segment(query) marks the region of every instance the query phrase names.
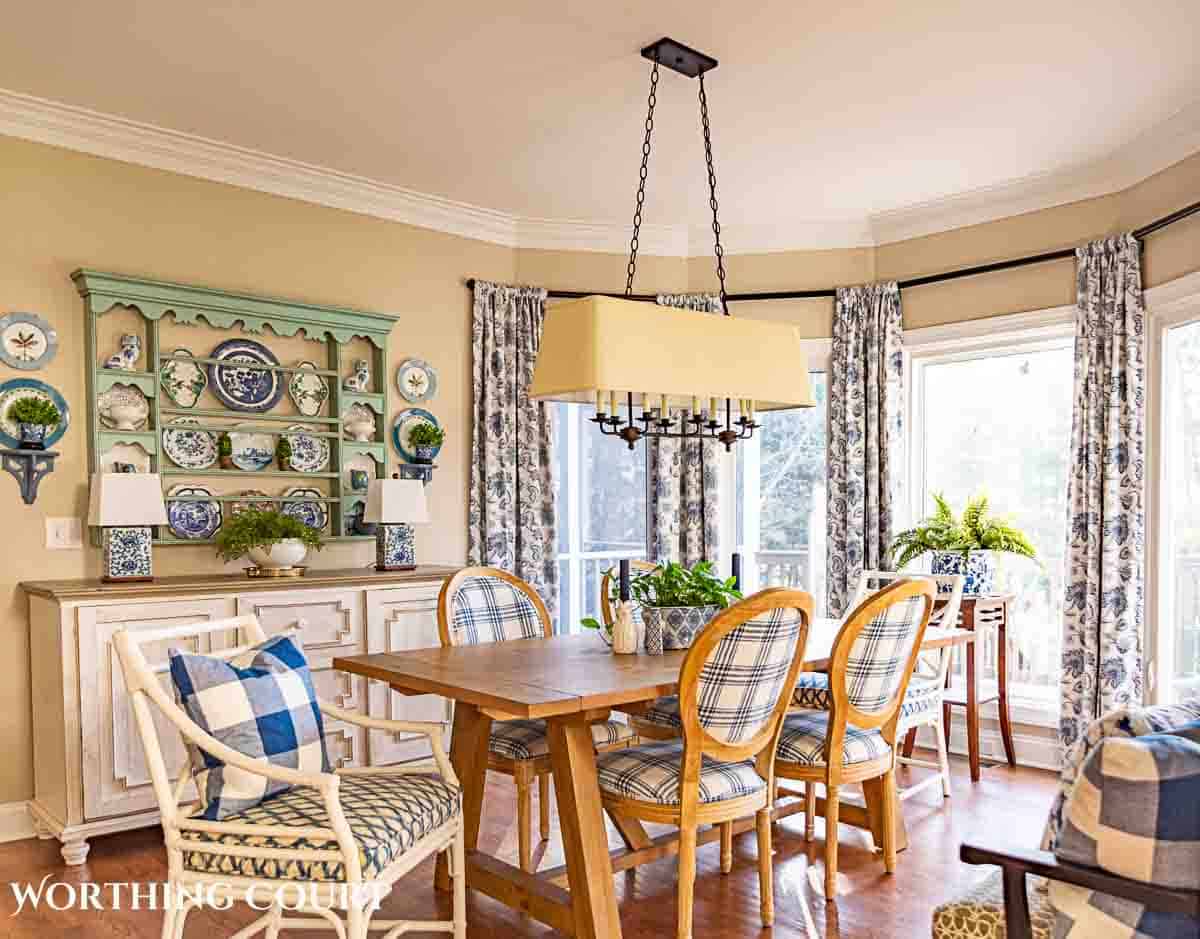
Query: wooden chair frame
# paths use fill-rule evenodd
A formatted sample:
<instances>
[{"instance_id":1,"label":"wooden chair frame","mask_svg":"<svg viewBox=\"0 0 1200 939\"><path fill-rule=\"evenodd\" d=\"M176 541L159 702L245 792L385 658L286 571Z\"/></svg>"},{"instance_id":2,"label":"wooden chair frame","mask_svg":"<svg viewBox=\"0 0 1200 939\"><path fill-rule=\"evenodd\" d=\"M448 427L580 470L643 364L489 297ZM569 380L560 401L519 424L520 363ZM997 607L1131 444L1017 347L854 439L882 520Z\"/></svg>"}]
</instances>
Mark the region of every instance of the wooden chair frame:
<instances>
[{"instance_id":1,"label":"wooden chair frame","mask_svg":"<svg viewBox=\"0 0 1200 939\"><path fill-rule=\"evenodd\" d=\"M207 654L228 661L267 639L255 615L244 615L197 625L116 632L113 637L159 807L168 857L168 880L177 897L211 896L230 901L250 900L269 911L233 936L240 939L263 932L268 939L276 939L281 929L319 929L323 918L340 939L366 939L370 930L384 930L388 939L411 930L451 932L455 939L466 939L464 832L462 814L424 836L374 877L364 877L358 848L338 797L343 776L428 774L429 768L401 766L340 769L333 773L306 773L242 755L209 735L162 689L160 676L169 671L169 663L151 667L142 650L142 645L217 633L232 633L245 637L242 645ZM150 706L155 705L186 742L243 771L271 780L316 789L321 795L330 824L328 828L215 821L189 817L199 803L183 801L193 773L189 762L172 788ZM430 855L446 852L454 880L451 921L372 921L374 898L384 896L394 883ZM195 872L183 868L184 851L220 856L315 862L341 862L346 877L340 882L293 881ZM440 741L445 728L441 723L387 720L364 717L320 701L320 712L330 719L384 732L426 735L437 771L445 781L457 787L459 783ZM336 842L337 850L278 848L200 841L189 836L198 832L276 838L310 838ZM188 914L198 903L188 900L167 909L161 935L166 939L181 939ZM289 884L303 885L287 897L288 912L305 915L285 916L277 891Z\"/></svg>"},{"instance_id":2,"label":"wooden chair frame","mask_svg":"<svg viewBox=\"0 0 1200 939\"><path fill-rule=\"evenodd\" d=\"M532 789L535 779L538 787L539 833L543 842L550 838L550 786L552 767L549 753L527 760L519 760L493 753L489 749L487 769L512 777L517 789L517 822L519 867L530 874L535 871L532 853ZM532 603L537 613L545 638L553 637L553 625L544 602L533 587L523 580L501 569L488 566L476 566L462 569L444 581L438 598L437 613L439 636L442 646L448 648L454 645L451 631L452 601L465 580L474 577L492 577L502 580L522 592ZM636 738L599 748L600 750L619 749L637 742Z\"/></svg>"},{"instance_id":3,"label":"wooden chair frame","mask_svg":"<svg viewBox=\"0 0 1200 939\"><path fill-rule=\"evenodd\" d=\"M774 920L771 829L776 753L781 729L803 661L814 604L811 594L784 588L769 588L734 604L719 613L700 631L682 664L679 681L680 710L683 727L683 748L680 784L681 803L669 805L602 793L603 806L613 815L679 826L678 920L677 935L680 939L691 938L698 825L716 825L721 827L721 871L731 870L733 821L755 814L758 845L761 921L769 927ZM700 724L697 690L702 668L721 640L737 627L762 613L783 607L799 610L802 620L795 653L778 700L770 717L749 740L736 744L725 743L710 735ZM759 793L705 804L699 803L699 779L703 755L727 762L755 759L755 770L767 783Z\"/></svg>"},{"instance_id":4,"label":"wooden chair frame","mask_svg":"<svg viewBox=\"0 0 1200 939\"><path fill-rule=\"evenodd\" d=\"M896 865L896 808L895 749L900 711L909 681L921 652L921 644L934 605L935 585L927 579L906 578L895 581L869 597L852 610L834 641L829 669L831 701L824 751L825 763L818 765L791 763L781 759L775 763L775 775L805 783L806 815L806 835L811 836L811 826L818 807L813 783L822 783L825 789L824 812L826 823L824 886L826 901L833 902L836 897L838 838L839 790L842 785L861 783L865 789L876 788L874 803L883 806L881 824L885 870L892 874ZM924 609L917 627L907 664L891 700L881 710L871 713L861 711L850 702L846 682L847 663L855 640L876 616L892 605L917 596L924 597ZM841 757L848 723L862 730L879 729L888 745L888 754L871 761L845 765Z\"/></svg>"}]
</instances>

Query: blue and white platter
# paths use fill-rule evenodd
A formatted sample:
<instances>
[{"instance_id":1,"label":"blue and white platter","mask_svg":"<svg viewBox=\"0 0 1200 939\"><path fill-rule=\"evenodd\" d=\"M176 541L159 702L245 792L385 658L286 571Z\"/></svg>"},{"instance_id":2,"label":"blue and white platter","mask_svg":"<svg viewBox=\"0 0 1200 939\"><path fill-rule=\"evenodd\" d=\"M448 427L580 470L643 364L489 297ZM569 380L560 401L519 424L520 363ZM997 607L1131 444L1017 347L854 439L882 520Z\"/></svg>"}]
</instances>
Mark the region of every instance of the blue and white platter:
<instances>
[{"instance_id":1,"label":"blue and white platter","mask_svg":"<svg viewBox=\"0 0 1200 939\"><path fill-rule=\"evenodd\" d=\"M213 498L213 492L205 487L191 484L182 484L171 488L167 493L166 504L168 523L170 530L177 538L189 540L206 540L212 538L220 527L223 519L221 504ZM180 496L206 496L211 498L205 499L172 500Z\"/></svg>"},{"instance_id":2,"label":"blue and white platter","mask_svg":"<svg viewBox=\"0 0 1200 939\"><path fill-rule=\"evenodd\" d=\"M437 418L427 410L420 408L409 408L400 412L395 420L392 430L392 440L397 453L409 462L416 462L415 451L409 442L408 436L414 426L420 423L429 423L436 427L440 425ZM433 448L435 457L442 447Z\"/></svg>"},{"instance_id":3,"label":"blue and white platter","mask_svg":"<svg viewBox=\"0 0 1200 939\"><path fill-rule=\"evenodd\" d=\"M291 445L290 465L295 471L308 473L321 472L327 467L330 457L330 448L327 438L312 436L304 425L292 425L286 428L286 435Z\"/></svg>"},{"instance_id":4,"label":"blue and white platter","mask_svg":"<svg viewBox=\"0 0 1200 939\"><path fill-rule=\"evenodd\" d=\"M235 466L244 471L259 471L270 465L274 456L275 438L270 434L246 425L240 425L228 432L232 446L231 458Z\"/></svg>"},{"instance_id":5,"label":"blue and white platter","mask_svg":"<svg viewBox=\"0 0 1200 939\"><path fill-rule=\"evenodd\" d=\"M234 410L260 413L270 410L280 401L285 389L284 372L253 367L257 365L279 366L279 361L271 351L260 343L246 339L232 339L221 343L211 351L210 358L220 360L221 364L210 363L207 367L212 392L226 406Z\"/></svg>"},{"instance_id":6,"label":"blue and white platter","mask_svg":"<svg viewBox=\"0 0 1200 939\"><path fill-rule=\"evenodd\" d=\"M33 379L22 378L10 380L0 384L0 441L6 449L15 449L19 447L20 433L18 425L8 417L9 408L17 401L27 398L32 398L53 403L60 413L60 423L47 434L44 443L47 449L51 448L67 431L70 421L69 407L59 391L46 383Z\"/></svg>"},{"instance_id":7,"label":"blue and white platter","mask_svg":"<svg viewBox=\"0 0 1200 939\"><path fill-rule=\"evenodd\" d=\"M316 501L326 497L320 490L309 487L291 487L283 493L282 513L291 516L317 530L323 530L328 523L328 513L324 502Z\"/></svg>"},{"instance_id":8,"label":"blue and white platter","mask_svg":"<svg viewBox=\"0 0 1200 939\"><path fill-rule=\"evenodd\" d=\"M209 468L217 462L218 456L217 434L194 428L200 422L192 418L180 417L174 419L163 429L162 438L163 449L169 458L180 468L197 470Z\"/></svg>"}]
</instances>

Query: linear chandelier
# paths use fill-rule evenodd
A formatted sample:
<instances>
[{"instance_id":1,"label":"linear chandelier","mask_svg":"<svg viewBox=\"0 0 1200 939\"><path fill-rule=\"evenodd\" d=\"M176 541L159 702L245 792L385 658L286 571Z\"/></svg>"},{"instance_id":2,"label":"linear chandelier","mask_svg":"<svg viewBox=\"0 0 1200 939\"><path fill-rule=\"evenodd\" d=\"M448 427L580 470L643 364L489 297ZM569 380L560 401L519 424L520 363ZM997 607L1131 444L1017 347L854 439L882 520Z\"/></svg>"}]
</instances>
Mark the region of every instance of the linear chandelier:
<instances>
[{"instance_id":1,"label":"linear chandelier","mask_svg":"<svg viewBox=\"0 0 1200 939\"><path fill-rule=\"evenodd\" d=\"M631 450L641 438L712 439L731 449L733 443L752 437L760 410L815 406L798 330L787 324L731 318L728 309L710 126L704 76L718 65L717 60L666 37L643 49L641 55L653 62L625 291L627 299L633 293L660 65L699 81L699 98L721 317L689 310L597 295L554 305L547 310L530 395L539 400L594 402L596 423L602 434L623 440Z\"/></svg>"}]
</instances>

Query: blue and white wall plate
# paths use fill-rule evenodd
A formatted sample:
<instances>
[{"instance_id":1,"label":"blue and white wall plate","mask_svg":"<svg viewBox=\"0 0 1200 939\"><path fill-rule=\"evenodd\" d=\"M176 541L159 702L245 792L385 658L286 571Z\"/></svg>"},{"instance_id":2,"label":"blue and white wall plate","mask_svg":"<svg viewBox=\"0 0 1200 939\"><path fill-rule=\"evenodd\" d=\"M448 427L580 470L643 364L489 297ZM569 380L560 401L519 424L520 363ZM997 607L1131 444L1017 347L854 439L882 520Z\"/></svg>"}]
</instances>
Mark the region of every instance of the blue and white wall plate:
<instances>
[{"instance_id":1,"label":"blue and white wall plate","mask_svg":"<svg viewBox=\"0 0 1200 939\"><path fill-rule=\"evenodd\" d=\"M223 522L221 504L213 498L213 492L202 485L182 484L171 488L167 493L166 506L169 528L177 538L191 540L206 540L213 537ZM210 499L173 500L174 496L206 496Z\"/></svg>"},{"instance_id":2,"label":"blue and white wall plate","mask_svg":"<svg viewBox=\"0 0 1200 939\"><path fill-rule=\"evenodd\" d=\"M420 423L429 423L436 427L440 426L436 417L427 410L419 408L408 408L399 413L393 425L392 432L392 440L397 453L409 462L415 462L415 450L409 442L408 436L413 428ZM435 458L442 447L433 448Z\"/></svg>"},{"instance_id":3,"label":"blue and white wall plate","mask_svg":"<svg viewBox=\"0 0 1200 939\"><path fill-rule=\"evenodd\" d=\"M270 465L274 457L275 439L272 435L247 425L237 425L237 428L230 430L229 435L232 447L231 457L235 466L244 471L259 471Z\"/></svg>"},{"instance_id":4,"label":"blue and white wall plate","mask_svg":"<svg viewBox=\"0 0 1200 939\"><path fill-rule=\"evenodd\" d=\"M175 404L184 408L193 408L208 384L208 378L204 369L197 363L181 357L190 357L194 354L186 348L176 348L171 355L177 357L164 360L160 368L160 381L163 389Z\"/></svg>"},{"instance_id":5,"label":"blue and white wall plate","mask_svg":"<svg viewBox=\"0 0 1200 939\"><path fill-rule=\"evenodd\" d=\"M287 427L285 433L291 445L290 467L298 472L321 472L327 467L330 457L330 448L327 438L312 436L304 425L292 425Z\"/></svg>"},{"instance_id":6,"label":"blue and white wall plate","mask_svg":"<svg viewBox=\"0 0 1200 939\"><path fill-rule=\"evenodd\" d=\"M283 372L252 367L257 364L275 366L280 364L274 354L260 343L245 339L232 339L221 343L210 354L211 358L221 360L221 364L212 363L207 366L210 385L215 396L226 406L234 410L260 413L270 410L278 403L284 392Z\"/></svg>"},{"instance_id":7,"label":"blue and white wall plate","mask_svg":"<svg viewBox=\"0 0 1200 939\"><path fill-rule=\"evenodd\" d=\"M286 490L283 495L282 513L293 517L318 530L323 530L328 523L328 513L324 503L316 500L325 498L324 493L317 489L309 487L293 487Z\"/></svg>"},{"instance_id":8,"label":"blue and white wall plate","mask_svg":"<svg viewBox=\"0 0 1200 939\"><path fill-rule=\"evenodd\" d=\"M438 379L436 371L429 363L421 359L412 358L402 361L398 367L396 378L398 389L403 397L411 403L420 403L430 401L435 397L438 387Z\"/></svg>"},{"instance_id":9,"label":"blue and white wall plate","mask_svg":"<svg viewBox=\"0 0 1200 939\"><path fill-rule=\"evenodd\" d=\"M47 434L44 443L48 450L66 433L70 422L69 407L59 391L46 383L33 379L22 378L10 380L0 384L0 442L6 449L17 449L20 442L20 433L17 424L8 418L8 410L16 401L28 398L33 398L53 403L60 413L60 423Z\"/></svg>"},{"instance_id":10,"label":"blue and white wall plate","mask_svg":"<svg viewBox=\"0 0 1200 939\"><path fill-rule=\"evenodd\" d=\"M289 395L301 415L311 417L319 415L324 404L330 393L328 384L322 376L315 374L316 365L309 361L303 361L297 364L298 371L293 374L288 386Z\"/></svg>"},{"instance_id":11,"label":"blue and white wall plate","mask_svg":"<svg viewBox=\"0 0 1200 939\"><path fill-rule=\"evenodd\" d=\"M35 314L23 312L15 312L0 317L0 360L11 367L23 370L34 370L42 368L53 359L57 351L58 343L56 330L45 320Z\"/></svg>"},{"instance_id":12,"label":"blue and white wall plate","mask_svg":"<svg viewBox=\"0 0 1200 939\"><path fill-rule=\"evenodd\" d=\"M194 418L180 417L171 420L162 432L163 449L169 458L180 468L197 470L209 468L217 462L218 456L217 434L194 428L199 422Z\"/></svg>"}]
</instances>

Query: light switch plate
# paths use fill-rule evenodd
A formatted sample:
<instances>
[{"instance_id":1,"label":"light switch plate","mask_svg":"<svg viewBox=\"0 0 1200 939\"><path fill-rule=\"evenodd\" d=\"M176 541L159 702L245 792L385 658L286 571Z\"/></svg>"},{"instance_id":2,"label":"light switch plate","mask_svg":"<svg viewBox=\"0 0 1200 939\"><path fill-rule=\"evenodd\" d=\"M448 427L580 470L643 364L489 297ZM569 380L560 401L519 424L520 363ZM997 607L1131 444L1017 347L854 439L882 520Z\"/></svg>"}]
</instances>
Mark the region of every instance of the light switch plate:
<instances>
[{"instance_id":1,"label":"light switch plate","mask_svg":"<svg viewBox=\"0 0 1200 939\"><path fill-rule=\"evenodd\" d=\"M77 517L47 517L45 521L46 529L46 549L57 550L82 549L82 527L81 520Z\"/></svg>"}]
</instances>

